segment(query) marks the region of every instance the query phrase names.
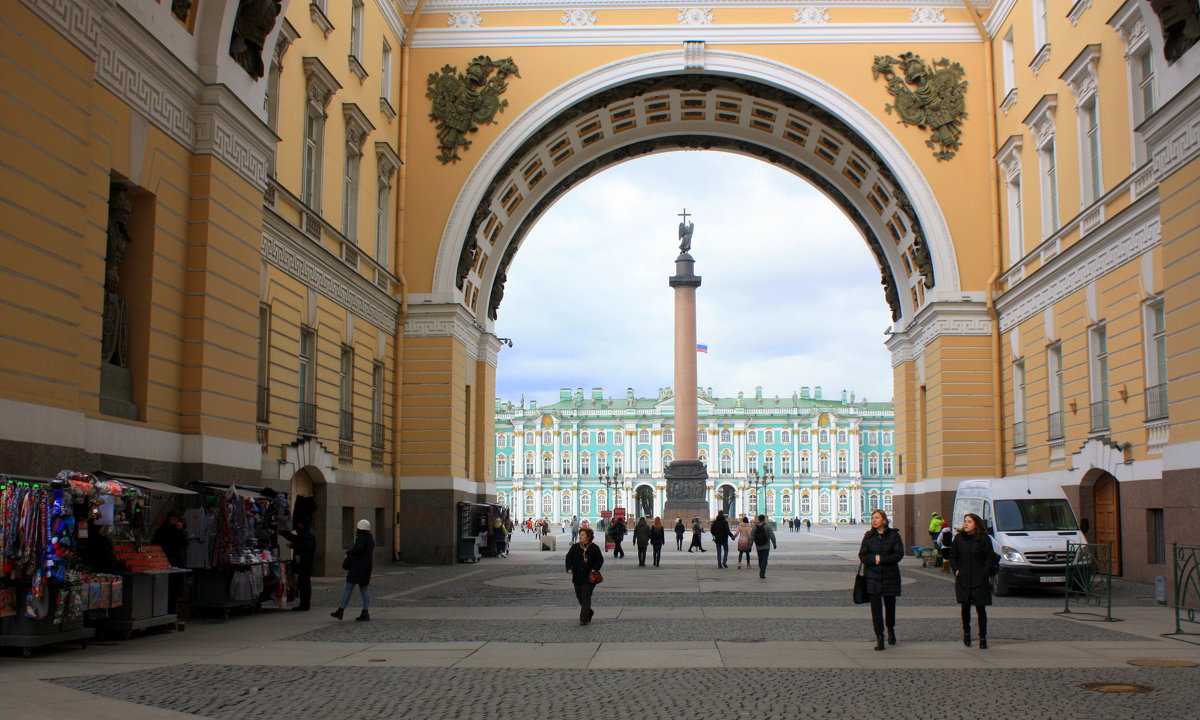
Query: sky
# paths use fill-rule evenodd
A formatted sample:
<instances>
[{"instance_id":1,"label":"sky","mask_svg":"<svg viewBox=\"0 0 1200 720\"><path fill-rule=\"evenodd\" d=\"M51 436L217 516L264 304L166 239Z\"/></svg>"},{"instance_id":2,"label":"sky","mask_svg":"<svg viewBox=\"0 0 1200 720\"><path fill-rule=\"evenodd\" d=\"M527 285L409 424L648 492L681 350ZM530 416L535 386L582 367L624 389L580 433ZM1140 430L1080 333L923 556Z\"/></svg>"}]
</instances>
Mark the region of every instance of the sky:
<instances>
[{"instance_id":1,"label":"sky","mask_svg":"<svg viewBox=\"0 0 1200 720\"><path fill-rule=\"evenodd\" d=\"M891 321L876 263L860 233L834 204L803 179L760 160L720 151L676 151L630 160L599 173L566 193L537 222L512 260L496 324L497 336L512 339L513 348L502 347L497 374L497 395L501 400L557 403L560 388L603 388L605 397L623 397L630 386L638 397L655 397L659 388L673 386L673 291L668 285L678 251L678 214L686 208L695 227L691 253L703 285L697 290L697 342L708 346L708 354L698 354L698 384L720 397L734 397L740 389L749 397L762 385L764 397L789 397L802 386L822 386L825 398L837 397L841 390L855 391L856 400L889 401L892 393L891 357L883 343Z\"/></svg>"}]
</instances>

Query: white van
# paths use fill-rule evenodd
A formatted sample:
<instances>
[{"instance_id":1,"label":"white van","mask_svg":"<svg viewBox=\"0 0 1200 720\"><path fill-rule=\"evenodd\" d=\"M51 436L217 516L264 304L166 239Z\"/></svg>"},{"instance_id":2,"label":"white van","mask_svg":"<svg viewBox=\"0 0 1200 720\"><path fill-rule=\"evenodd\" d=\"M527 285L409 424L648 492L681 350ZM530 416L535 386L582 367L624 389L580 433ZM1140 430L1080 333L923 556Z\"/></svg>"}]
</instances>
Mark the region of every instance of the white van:
<instances>
[{"instance_id":1,"label":"white van","mask_svg":"<svg viewBox=\"0 0 1200 720\"><path fill-rule=\"evenodd\" d=\"M993 593L998 596L1009 596L1011 588L1025 586L1052 586L1065 584L1067 542L1082 543L1086 541L1064 492L1058 483L1044 478L1007 478L962 481L959 485L953 506L952 527L955 532L961 529L966 513L974 513L982 517L992 539L994 549L1001 557L999 572L993 580Z\"/></svg>"}]
</instances>

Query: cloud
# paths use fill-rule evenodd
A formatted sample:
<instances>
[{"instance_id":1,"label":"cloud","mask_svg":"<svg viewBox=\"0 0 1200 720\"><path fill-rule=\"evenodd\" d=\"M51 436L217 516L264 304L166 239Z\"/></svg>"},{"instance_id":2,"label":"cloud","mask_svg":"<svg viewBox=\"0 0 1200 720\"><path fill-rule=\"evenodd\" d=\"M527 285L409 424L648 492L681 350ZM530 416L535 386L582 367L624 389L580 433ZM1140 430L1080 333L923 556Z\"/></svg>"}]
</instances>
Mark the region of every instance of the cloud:
<instances>
[{"instance_id":1,"label":"cloud","mask_svg":"<svg viewBox=\"0 0 1200 720\"><path fill-rule=\"evenodd\" d=\"M673 293L667 283L677 251L677 214L686 206L695 224L692 254L704 283L697 294L697 338L711 349L699 358L699 383L724 397L763 386L765 395L787 397L802 385L822 385L827 398L846 388L876 401L890 400L893 379L882 332L892 324L874 259L858 232L839 209L806 181L762 161L722 152L672 152L633 160L599 173L567 193L539 220L512 261L497 324L497 334L514 339L515 347L502 349L498 371L498 396L506 400L535 399L542 403L557 402L560 387L604 387L606 396L623 396L628 386L644 398L673 383Z\"/></svg>"}]
</instances>

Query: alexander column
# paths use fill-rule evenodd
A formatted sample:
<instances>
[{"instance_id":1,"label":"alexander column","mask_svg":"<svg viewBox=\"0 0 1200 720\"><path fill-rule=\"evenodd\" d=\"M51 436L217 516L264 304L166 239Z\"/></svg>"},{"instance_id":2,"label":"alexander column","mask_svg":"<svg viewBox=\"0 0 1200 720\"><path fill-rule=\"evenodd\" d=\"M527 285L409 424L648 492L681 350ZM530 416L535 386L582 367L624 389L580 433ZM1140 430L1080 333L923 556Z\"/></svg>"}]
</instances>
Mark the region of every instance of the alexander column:
<instances>
[{"instance_id":1,"label":"alexander column","mask_svg":"<svg viewBox=\"0 0 1200 720\"><path fill-rule=\"evenodd\" d=\"M676 259L676 274L669 278L669 284L675 291L674 393L674 420L675 458L664 471L667 486L664 512L665 520L678 516L688 523L693 516L707 522L709 513L705 493L708 475L705 467L698 459L696 307L696 290L701 284L701 277L694 275L694 258L689 254L694 224L687 222L688 213L684 210L679 228L680 253Z\"/></svg>"}]
</instances>

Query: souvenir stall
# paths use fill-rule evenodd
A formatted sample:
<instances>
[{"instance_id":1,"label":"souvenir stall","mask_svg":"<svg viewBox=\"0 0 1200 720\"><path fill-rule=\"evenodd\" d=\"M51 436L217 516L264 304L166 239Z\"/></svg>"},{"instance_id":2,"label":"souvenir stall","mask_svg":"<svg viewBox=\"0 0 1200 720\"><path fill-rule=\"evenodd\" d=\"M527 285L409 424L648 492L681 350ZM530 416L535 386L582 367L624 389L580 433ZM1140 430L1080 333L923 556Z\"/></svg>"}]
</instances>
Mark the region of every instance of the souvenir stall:
<instances>
[{"instance_id":1,"label":"souvenir stall","mask_svg":"<svg viewBox=\"0 0 1200 720\"><path fill-rule=\"evenodd\" d=\"M184 524L188 535L187 564L195 573L191 599L192 611L215 613L226 619L233 609L285 608L288 598L294 595L294 583L289 574L289 564L280 557L278 531L291 528L289 496L269 489L201 484L199 488L201 504L184 513Z\"/></svg>"},{"instance_id":2,"label":"souvenir stall","mask_svg":"<svg viewBox=\"0 0 1200 720\"><path fill-rule=\"evenodd\" d=\"M119 607L123 601L123 578L113 573L97 572L81 552L81 544L97 546L107 541L92 529L96 499L105 495L89 475L65 472L53 479L0 475L0 646L19 647L27 658L35 647L78 640L84 647L96 629L84 626L84 614Z\"/></svg>"}]
</instances>

